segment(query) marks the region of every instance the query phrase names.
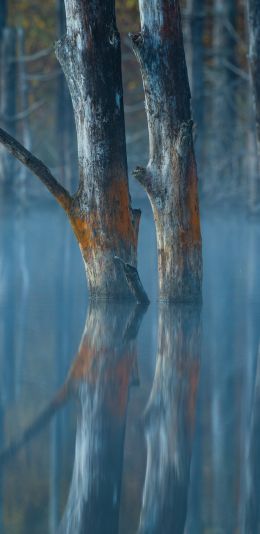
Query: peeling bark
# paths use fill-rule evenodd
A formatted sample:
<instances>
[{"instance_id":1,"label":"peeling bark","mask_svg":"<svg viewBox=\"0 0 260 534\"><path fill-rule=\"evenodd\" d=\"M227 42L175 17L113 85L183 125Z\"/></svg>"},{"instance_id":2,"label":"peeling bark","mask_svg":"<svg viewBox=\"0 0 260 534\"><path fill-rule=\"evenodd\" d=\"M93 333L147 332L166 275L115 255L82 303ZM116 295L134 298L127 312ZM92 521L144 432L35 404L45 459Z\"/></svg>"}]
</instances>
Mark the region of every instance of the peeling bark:
<instances>
[{"instance_id":1,"label":"peeling bark","mask_svg":"<svg viewBox=\"0 0 260 534\"><path fill-rule=\"evenodd\" d=\"M196 301L201 299L202 262L201 255L201 240L197 185L197 174L193 143L192 123L190 109L190 94L183 43L179 2L171 0L139 0L141 19L141 33L132 36L133 48L140 63L144 87L149 134L150 158L146 169L137 169L135 176L147 191L152 207L156 224L159 274L159 299L178 302Z\"/></svg>"},{"instance_id":2,"label":"peeling bark","mask_svg":"<svg viewBox=\"0 0 260 534\"><path fill-rule=\"evenodd\" d=\"M260 194L260 5L258 0L248 0L249 35L249 44L250 48L249 53L249 62L251 74L253 92L255 108L256 128L257 149L258 165L258 177L255 189L255 198L256 202L259 202Z\"/></svg>"}]
</instances>

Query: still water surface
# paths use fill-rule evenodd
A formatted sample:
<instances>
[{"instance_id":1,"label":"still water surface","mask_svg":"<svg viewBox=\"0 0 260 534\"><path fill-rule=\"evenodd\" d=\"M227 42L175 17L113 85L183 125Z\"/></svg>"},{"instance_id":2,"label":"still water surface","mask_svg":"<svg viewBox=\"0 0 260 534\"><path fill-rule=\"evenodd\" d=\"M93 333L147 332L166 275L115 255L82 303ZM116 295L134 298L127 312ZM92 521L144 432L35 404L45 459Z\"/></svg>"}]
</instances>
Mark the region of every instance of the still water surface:
<instances>
[{"instance_id":1,"label":"still water surface","mask_svg":"<svg viewBox=\"0 0 260 534\"><path fill-rule=\"evenodd\" d=\"M88 303L84 271L78 249L64 216L54 204L19 207L18 201L1 205L0 270L0 532L6 534L136 534L230 534L234 533L253 534L260 532L260 279L260 223L241 213L203 213L204 281L202 308L156 304L156 260L154 230L149 209L144 205L140 241L140 274L152 302L147 312L134 305Z\"/></svg>"}]
</instances>

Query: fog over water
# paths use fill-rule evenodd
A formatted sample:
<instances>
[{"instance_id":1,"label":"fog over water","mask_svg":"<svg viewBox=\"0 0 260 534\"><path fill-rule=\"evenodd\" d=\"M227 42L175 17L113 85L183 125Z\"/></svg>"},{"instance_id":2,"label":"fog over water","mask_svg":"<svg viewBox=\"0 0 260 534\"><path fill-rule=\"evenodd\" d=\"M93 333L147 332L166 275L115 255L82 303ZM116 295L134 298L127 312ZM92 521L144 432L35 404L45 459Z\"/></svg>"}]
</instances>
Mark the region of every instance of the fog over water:
<instances>
[{"instance_id":1,"label":"fog over water","mask_svg":"<svg viewBox=\"0 0 260 534\"><path fill-rule=\"evenodd\" d=\"M52 413L21 445L0 456L0 533L51 533L132 534L183 533L188 534L241 532L247 534L260 532L259 509L260 490L257 447L260 439L260 354L259 350L260 332L260 222L239 210L202 210L202 227L204 266L203 303L202 308L157 304L156 244L150 207L142 202L142 216L139 251L139 272L152 303L146 312L133 305L88 303L85 275L78 247L65 217L53 202L22 204L10 197L0 208L0 376L1 382L0 429L1 451L6 450L42 412L65 382L69 372L68 388Z\"/></svg>"}]
</instances>

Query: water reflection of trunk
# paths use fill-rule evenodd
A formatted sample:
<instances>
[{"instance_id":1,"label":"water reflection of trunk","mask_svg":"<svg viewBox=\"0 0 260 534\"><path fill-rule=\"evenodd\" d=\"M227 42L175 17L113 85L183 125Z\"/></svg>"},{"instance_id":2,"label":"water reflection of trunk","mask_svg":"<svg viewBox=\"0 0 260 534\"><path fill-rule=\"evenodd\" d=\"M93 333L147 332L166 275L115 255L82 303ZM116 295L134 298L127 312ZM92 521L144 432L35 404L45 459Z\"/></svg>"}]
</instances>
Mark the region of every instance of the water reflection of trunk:
<instances>
[{"instance_id":1,"label":"water reflection of trunk","mask_svg":"<svg viewBox=\"0 0 260 534\"><path fill-rule=\"evenodd\" d=\"M254 399L251 422L249 452L248 462L247 485L246 516L246 523L244 532L247 534L258 534L260 531L260 511L259 507L260 489L260 466L259 461L260 439L260 346L259 349L255 386Z\"/></svg>"},{"instance_id":2,"label":"water reflection of trunk","mask_svg":"<svg viewBox=\"0 0 260 534\"><path fill-rule=\"evenodd\" d=\"M155 376L146 415L147 464L142 507L138 534L180 533L184 532L186 518L192 442L193 434L200 359L200 337L201 333L200 316L200 309L188 306L169 306L165 304L160 307L158 334L158 355Z\"/></svg>"},{"instance_id":3,"label":"water reflection of trunk","mask_svg":"<svg viewBox=\"0 0 260 534\"><path fill-rule=\"evenodd\" d=\"M70 374L70 384L81 405L81 412L77 425L74 468L68 500L59 532L63 534L68 533L74 534L86 532L93 534L117 533L118 529L124 439L128 394L131 378L135 369L136 353L135 340L140 322L141 314L135 311L129 319L129 307L104 303L91 306L79 352Z\"/></svg>"}]
</instances>

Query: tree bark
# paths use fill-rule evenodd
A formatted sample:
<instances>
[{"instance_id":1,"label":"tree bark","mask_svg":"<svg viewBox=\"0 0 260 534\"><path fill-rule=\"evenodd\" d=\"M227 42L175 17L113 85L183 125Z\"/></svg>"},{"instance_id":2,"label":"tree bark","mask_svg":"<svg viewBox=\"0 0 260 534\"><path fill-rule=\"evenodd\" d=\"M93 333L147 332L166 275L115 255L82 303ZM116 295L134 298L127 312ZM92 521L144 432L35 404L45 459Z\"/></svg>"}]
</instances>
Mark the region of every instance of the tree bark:
<instances>
[{"instance_id":1,"label":"tree bark","mask_svg":"<svg viewBox=\"0 0 260 534\"><path fill-rule=\"evenodd\" d=\"M141 19L141 33L132 36L133 48L140 63L144 87L149 134L150 159L146 169L137 168L134 175L147 191L154 214L157 236L159 280L159 299L168 301L183 302L201 300L202 265L201 254L201 238L197 186L197 175L193 144L192 123L190 109L190 94L183 43L179 2L171 0L139 0Z\"/></svg>"},{"instance_id":2,"label":"tree bark","mask_svg":"<svg viewBox=\"0 0 260 534\"><path fill-rule=\"evenodd\" d=\"M259 202L260 194L260 5L258 0L248 0L248 9L249 31L249 61L251 76L254 100L255 107L256 129L257 148L258 170L258 176L257 183L255 187L255 192L254 197L258 203Z\"/></svg>"},{"instance_id":3,"label":"tree bark","mask_svg":"<svg viewBox=\"0 0 260 534\"><path fill-rule=\"evenodd\" d=\"M126 262L136 267L137 255L137 243L140 214L139 210L132 210L128 186L122 87L120 38L116 26L114 0L102 2L95 0L86 3L84 0L65 0L67 27L67 35L56 45L56 53L66 76L73 104L77 133L80 183L78 191L73 200L73 208L70 215L70 219L79 242L88 277L90 294L94 298L130 298L130 292L122 268L114 259L116 255Z\"/></svg>"}]
</instances>

